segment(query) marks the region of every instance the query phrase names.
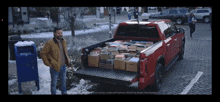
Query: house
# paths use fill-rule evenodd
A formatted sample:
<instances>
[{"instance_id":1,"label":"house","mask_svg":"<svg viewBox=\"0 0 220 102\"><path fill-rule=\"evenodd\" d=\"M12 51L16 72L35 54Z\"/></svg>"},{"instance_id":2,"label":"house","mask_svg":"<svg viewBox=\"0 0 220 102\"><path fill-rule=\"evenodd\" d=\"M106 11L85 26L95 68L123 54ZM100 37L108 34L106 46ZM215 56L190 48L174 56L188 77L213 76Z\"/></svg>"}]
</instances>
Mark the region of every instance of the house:
<instances>
[{"instance_id":1,"label":"house","mask_svg":"<svg viewBox=\"0 0 220 102\"><path fill-rule=\"evenodd\" d=\"M29 20L28 7L8 7L8 25L18 24L22 23L20 24L29 24Z\"/></svg>"}]
</instances>

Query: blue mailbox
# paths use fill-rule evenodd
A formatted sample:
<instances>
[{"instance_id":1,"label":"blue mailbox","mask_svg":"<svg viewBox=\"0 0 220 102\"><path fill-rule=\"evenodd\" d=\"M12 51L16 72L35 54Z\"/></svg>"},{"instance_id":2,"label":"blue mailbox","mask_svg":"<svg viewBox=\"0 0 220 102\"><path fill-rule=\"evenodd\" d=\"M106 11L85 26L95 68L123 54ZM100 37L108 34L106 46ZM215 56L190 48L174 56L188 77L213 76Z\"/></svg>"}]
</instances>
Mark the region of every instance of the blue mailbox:
<instances>
[{"instance_id":1,"label":"blue mailbox","mask_svg":"<svg viewBox=\"0 0 220 102\"><path fill-rule=\"evenodd\" d=\"M37 56L36 47L33 41L25 41L23 42L19 41L14 45L15 51L16 60L17 70L18 85L19 89L19 93L22 93L21 88L21 82L31 81L35 81L36 85L39 91L39 82L38 71L37 60Z\"/></svg>"}]
</instances>

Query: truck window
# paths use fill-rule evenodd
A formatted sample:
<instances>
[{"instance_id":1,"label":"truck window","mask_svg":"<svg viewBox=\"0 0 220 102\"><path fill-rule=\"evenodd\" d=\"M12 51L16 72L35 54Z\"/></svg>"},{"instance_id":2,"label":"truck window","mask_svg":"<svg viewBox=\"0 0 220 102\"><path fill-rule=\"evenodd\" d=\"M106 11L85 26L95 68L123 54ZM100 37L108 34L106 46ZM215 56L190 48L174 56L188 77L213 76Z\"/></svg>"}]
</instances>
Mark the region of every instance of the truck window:
<instances>
[{"instance_id":1,"label":"truck window","mask_svg":"<svg viewBox=\"0 0 220 102\"><path fill-rule=\"evenodd\" d=\"M159 35L156 27L150 26L140 25L142 26L138 25L120 25L118 28L117 33L116 31L116 36L127 37L135 37L150 38L159 38Z\"/></svg>"},{"instance_id":2,"label":"truck window","mask_svg":"<svg viewBox=\"0 0 220 102\"><path fill-rule=\"evenodd\" d=\"M167 26L168 24L169 26L170 27L172 32L175 33L177 32L177 28L176 27L172 22L167 22Z\"/></svg>"},{"instance_id":3,"label":"truck window","mask_svg":"<svg viewBox=\"0 0 220 102\"><path fill-rule=\"evenodd\" d=\"M166 24L168 25L168 28L164 30L165 37L167 38L177 33L177 30L175 29L177 29L175 25L171 22L167 22Z\"/></svg>"}]
</instances>

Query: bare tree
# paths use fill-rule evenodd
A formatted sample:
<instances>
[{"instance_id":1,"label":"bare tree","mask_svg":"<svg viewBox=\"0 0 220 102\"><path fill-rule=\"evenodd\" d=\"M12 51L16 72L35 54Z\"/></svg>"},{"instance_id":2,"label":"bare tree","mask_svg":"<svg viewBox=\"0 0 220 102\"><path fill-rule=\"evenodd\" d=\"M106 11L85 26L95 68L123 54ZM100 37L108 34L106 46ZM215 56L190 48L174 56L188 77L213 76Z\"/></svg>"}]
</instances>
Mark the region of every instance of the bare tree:
<instances>
[{"instance_id":1,"label":"bare tree","mask_svg":"<svg viewBox=\"0 0 220 102\"><path fill-rule=\"evenodd\" d=\"M89 8L87 7L60 7L59 10L59 15L63 17L63 19L69 24L66 26L70 26L71 28L71 32L73 37L75 37L75 33L74 28L75 30L74 23L77 15L78 16L82 16L80 15L84 13L84 11L85 11Z\"/></svg>"}]
</instances>

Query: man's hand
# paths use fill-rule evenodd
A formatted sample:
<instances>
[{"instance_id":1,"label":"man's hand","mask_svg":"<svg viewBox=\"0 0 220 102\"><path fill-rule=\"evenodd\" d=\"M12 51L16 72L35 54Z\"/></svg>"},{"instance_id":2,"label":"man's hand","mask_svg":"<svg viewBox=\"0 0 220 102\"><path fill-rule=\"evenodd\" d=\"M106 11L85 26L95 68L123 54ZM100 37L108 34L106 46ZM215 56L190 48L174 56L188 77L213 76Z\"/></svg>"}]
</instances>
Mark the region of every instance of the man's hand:
<instances>
[{"instance_id":1,"label":"man's hand","mask_svg":"<svg viewBox=\"0 0 220 102\"><path fill-rule=\"evenodd\" d=\"M51 68L53 68L51 64L48 66Z\"/></svg>"}]
</instances>

